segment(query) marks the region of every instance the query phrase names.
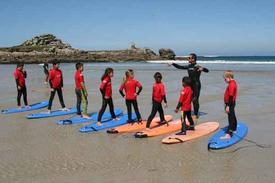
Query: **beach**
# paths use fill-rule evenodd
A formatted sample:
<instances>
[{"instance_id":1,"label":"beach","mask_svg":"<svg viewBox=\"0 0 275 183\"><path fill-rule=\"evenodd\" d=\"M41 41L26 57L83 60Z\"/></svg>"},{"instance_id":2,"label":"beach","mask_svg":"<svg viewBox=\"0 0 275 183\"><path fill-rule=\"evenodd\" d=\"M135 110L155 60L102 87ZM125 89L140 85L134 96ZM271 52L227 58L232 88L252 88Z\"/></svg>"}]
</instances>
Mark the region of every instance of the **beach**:
<instances>
[{"instance_id":1,"label":"beach","mask_svg":"<svg viewBox=\"0 0 275 183\"><path fill-rule=\"evenodd\" d=\"M275 160L275 127L274 122L275 102L275 87L274 83L275 73L275 65L204 64L211 72L201 74L202 87L200 101L200 110L208 114L199 118L199 123L210 121L218 121L222 127L227 125L227 116L223 110L223 95L226 84L223 78L223 69L233 69L239 88L236 112L238 120L247 123L249 130L247 138L260 144L271 145L271 148L261 148L245 140L227 149L211 152L207 150L207 143L210 135L185 143L174 145L161 144L161 140L166 136L143 139L137 139L131 134L107 134L106 131L84 134L77 131L84 125L60 126L55 123L58 119L65 119L69 116L31 120L26 120L25 115L31 112L8 115L0 115L0 182L37 182L41 183L60 182L233 182L245 182L249 183L268 182L274 182L275 176L274 172ZM125 71L129 68L134 69L136 78L143 84L143 90L138 98L139 108L143 118L147 119L151 110L151 95L152 85L154 81L153 74L158 71L163 74L163 81L166 87L168 106L165 110L165 114L172 114L175 120L181 117L173 112L177 104L181 88L181 80L183 76L187 76L187 72L170 67L165 64L142 63L94 63L84 64L84 73L86 85L89 93L89 112L98 112L101 105L101 95L99 91L100 78L105 68L110 66L114 68L113 89L114 104L116 108L122 108L126 114L126 107L124 99L120 96L118 90ZM29 103L33 103L49 99L49 87L44 84L44 75L42 66L35 64L25 66L28 73L27 84ZM0 109L15 107L17 94L13 74L16 65L1 65L0 80ZM74 76L75 68L74 64L60 64L64 75L64 96L66 107L75 106L76 100L74 89ZM53 109L61 108L57 95L54 101Z\"/></svg>"}]
</instances>

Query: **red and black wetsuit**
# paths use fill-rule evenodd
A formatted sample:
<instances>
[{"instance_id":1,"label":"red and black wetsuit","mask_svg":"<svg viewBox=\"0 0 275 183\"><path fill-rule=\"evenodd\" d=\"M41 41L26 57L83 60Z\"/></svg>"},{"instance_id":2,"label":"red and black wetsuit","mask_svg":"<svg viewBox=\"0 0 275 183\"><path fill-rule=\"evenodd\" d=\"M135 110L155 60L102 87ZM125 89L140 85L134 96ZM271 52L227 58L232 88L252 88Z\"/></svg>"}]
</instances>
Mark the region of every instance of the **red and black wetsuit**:
<instances>
[{"instance_id":1,"label":"red and black wetsuit","mask_svg":"<svg viewBox=\"0 0 275 183\"><path fill-rule=\"evenodd\" d=\"M199 71L200 66L199 66L195 64L191 64L183 66L173 63L172 65L177 68L180 69L188 70L188 74L191 80L191 87L193 91L193 103L194 113L197 117L198 116L199 110L199 99L201 87L200 77L201 73L201 71ZM202 71L207 73L210 71L206 68L202 68L204 69Z\"/></svg>"},{"instance_id":2,"label":"red and black wetsuit","mask_svg":"<svg viewBox=\"0 0 275 183\"><path fill-rule=\"evenodd\" d=\"M182 112L181 118L182 124L182 128L181 132L186 132L186 117L187 117L190 124L190 127L193 127L194 125L194 123L191 114L191 105L193 92L190 86L185 86L182 90L180 94L179 103L178 101L177 109L181 108Z\"/></svg>"},{"instance_id":3,"label":"red and black wetsuit","mask_svg":"<svg viewBox=\"0 0 275 183\"><path fill-rule=\"evenodd\" d=\"M99 112L98 117L98 121L101 122L102 116L106 109L107 105L109 105L111 115L114 120L116 117L115 113L114 112L114 107L112 97L112 87L111 78L108 76L106 76L102 81L100 85L100 91L102 95L102 106Z\"/></svg>"},{"instance_id":4,"label":"red and black wetsuit","mask_svg":"<svg viewBox=\"0 0 275 183\"><path fill-rule=\"evenodd\" d=\"M237 125L237 119L235 113L235 109L237 94L237 84L235 80L230 80L226 89L224 93L224 99L225 107L229 106L229 110L228 117L229 127L228 125L227 133L231 135L232 137L232 132L236 131Z\"/></svg>"},{"instance_id":5,"label":"red and black wetsuit","mask_svg":"<svg viewBox=\"0 0 275 183\"><path fill-rule=\"evenodd\" d=\"M149 116L147 121L146 128L149 128L151 123L151 122L155 116L158 111L159 113L159 114L161 122L163 122L165 121L163 108L162 106L162 102L163 100L166 104L167 103L165 89L165 87L162 82L158 83L154 83L153 87L152 98L153 105L152 106L152 110L150 116Z\"/></svg>"},{"instance_id":6,"label":"red and black wetsuit","mask_svg":"<svg viewBox=\"0 0 275 183\"><path fill-rule=\"evenodd\" d=\"M27 91L25 83L25 78L27 78L27 74L25 70L24 72L17 68L16 69L14 72L14 77L16 82L17 90L17 105L20 106L21 106L21 97L23 93L23 98L25 106L26 105L28 105L27 96ZM19 88L20 86L20 90Z\"/></svg>"},{"instance_id":7,"label":"red and black wetsuit","mask_svg":"<svg viewBox=\"0 0 275 183\"><path fill-rule=\"evenodd\" d=\"M84 82L84 78L83 74L79 71L77 70L75 73L75 91L77 98L77 105L76 103L77 111L77 115L81 115L81 106L82 98L82 94L81 90L83 89L81 83Z\"/></svg>"},{"instance_id":8,"label":"red and black wetsuit","mask_svg":"<svg viewBox=\"0 0 275 183\"><path fill-rule=\"evenodd\" d=\"M63 80L62 71L60 69L56 68L51 70L50 69L49 76L49 81L50 87L54 90L52 91L51 92L49 101L48 110L51 110L53 100L56 92L57 92L61 106L63 107L61 108L65 108L65 106L63 98L62 90L63 84Z\"/></svg>"},{"instance_id":9,"label":"red and black wetsuit","mask_svg":"<svg viewBox=\"0 0 275 183\"><path fill-rule=\"evenodd\" d=\"M125 97L126 105L127 106L128 122L132 122L132 109L131 105L133 105L138 121L142 121L142 119L138 108L137 99L137 95L139 95L142 90L142 86L139 81L138 81L131 77L129 77L126 82L122 83L122 84L120 87L119 91L123 98L124 97ZM137 93L136 91L137 87L139 89ZM125 90L125 94L124 95L123 90Z\"/></svg>"}]
</instances>

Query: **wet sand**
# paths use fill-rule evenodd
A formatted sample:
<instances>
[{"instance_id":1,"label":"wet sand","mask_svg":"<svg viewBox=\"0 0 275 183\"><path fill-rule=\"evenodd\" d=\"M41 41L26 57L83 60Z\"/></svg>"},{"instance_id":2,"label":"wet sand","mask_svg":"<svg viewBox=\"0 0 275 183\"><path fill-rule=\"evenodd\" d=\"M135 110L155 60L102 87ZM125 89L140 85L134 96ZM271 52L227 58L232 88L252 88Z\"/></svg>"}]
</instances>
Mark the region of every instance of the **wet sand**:
<instances>
[{"instance_id":1,"label":"wet sand","mask_svg":"<svg viewBox=\"0 0 275 183\"><path fill-rule=\"evenodd\" d=\"M108 134L104 131L95 133L83 134L77 131L83 125L67 126L57 126L54 121L67 117L61 117L31 120L25 118L26 113L7 115L0 115L0 182L40 182L44 183L57 182L247 182L251 183L262 182L274 182L275 176L275 132L274 118L275 106L274 102L275 87L274 83L275 69L267 71L259 70L248 70L244 71L240 70L235 72L239 87L239 94L237 108L237 118L241 121L246 122L249 127L249 132L247 138L262 144L269 144L271 148L262 149L251 143L243 141L232 147L225 150L210 152L206 149L209 135L183 144L173 145L165 145L160 143L163 136L147 139L135 139L132 134L112 135ZM124 71L128 68L133 68L137 79L142 83L144 88L138 100L141 113L143 118L147 118L151 109L151 89L154 72L159 71L163 73L169 107L165 110L165 114L172 114L176 119L180 116L172 112L176 106L181 86L181 78L188 73L165 65L155 64L111 64L115 71L113 82L114 100L115 107L120 107L127 111L124 101L119 95L118 90ZM223 92L226 86L222 77L223 67L213 69L209 66L211 72L207 74L202 73L201 111L208 113L200 118L199 122L212 121L218 121L222 127L227 125L227 118L223 110ZM98 111L101 105L100 94L98 90L100 77L104 69L109 64L86 64L84 75L89 92L89 111ZM49 90L43 83L44 74L41 66L35 65L27 65L28 77L27 81L29 102L32 103L44 100L48 100ZM16 94L15 85L12 76L15 65L1 65L0 79L0 109L16 106L15 98ZM74 64L62 64L61 67L64 73L64 97L67 108L75 104L74 82L73 78ZM53 108L61 108L56 96Z\"/></svg>"}]
</instances>

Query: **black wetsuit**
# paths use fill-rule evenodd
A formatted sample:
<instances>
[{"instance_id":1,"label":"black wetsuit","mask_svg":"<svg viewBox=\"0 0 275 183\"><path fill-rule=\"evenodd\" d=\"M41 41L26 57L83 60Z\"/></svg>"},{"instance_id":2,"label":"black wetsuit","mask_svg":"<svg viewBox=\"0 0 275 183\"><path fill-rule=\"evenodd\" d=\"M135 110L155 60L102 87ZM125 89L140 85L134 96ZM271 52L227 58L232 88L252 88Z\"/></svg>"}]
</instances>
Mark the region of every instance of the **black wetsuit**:
<instances>
[{"instance_id":1,"label":"black wetsuit","mask_svg":"<svg viewBox=\"0 0 275 183\"><path fill-rule=\"evenodd\" d=\"M191 80L191 85L193 92L193 103L194 113L197 117L198 116L199 108L199 99L201 87L200 76L201 75L201 71L198 70L200 66L199 66L195 64L191 64L183 66L173 63L172 65L177 68L180 69L188 70L188 74ZM208 72L210 71L206 68L203 68L203 72Z\"/></svg>"}]
</instances>

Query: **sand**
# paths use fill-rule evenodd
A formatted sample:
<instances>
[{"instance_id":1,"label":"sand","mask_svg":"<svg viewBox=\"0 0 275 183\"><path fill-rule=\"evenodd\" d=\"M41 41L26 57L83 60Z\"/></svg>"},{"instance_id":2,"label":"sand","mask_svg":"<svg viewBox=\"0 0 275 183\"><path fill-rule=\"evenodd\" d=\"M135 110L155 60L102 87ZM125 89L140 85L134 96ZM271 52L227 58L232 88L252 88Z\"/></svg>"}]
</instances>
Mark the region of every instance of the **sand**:
<instances>
[{"instance_id":1,"label":"sand","mask_svg":"<svg viewBox=\"0 0 275 183\"><path fill-rule=\"evenodd\" d=\"M160 143L163 136L147 139L135 139L132 134L126 134L120 135L108 134L104 131L90 134L82 134L77 131L83 125L67 126L59 126L55 124L56 120L65 119L66 116L61 117L31 120L25 118L26 113L7 115L0 115L0 182L40 182L44 183L57 182L247 182L251 183L262 182L274 182L275 173L275 132L274 118L275 106L275 87L274 83L275 73L275 68L261 69L253 68L248 70L231 64L231 68L238 68L235 73L239 86L239 94L236 110L238 120L246 123L250 129L247 138L255 141L260 144L271 145L271 148L260 148L249 142L243 141L232 147L225 150L211 152L207 151L207 142L210 135L183 144L173 145L165 145ZM151 109L151 90L154 72L159 71L163 74L163 80L166 87L168 106L165 110L165 114L171 114L176 118L181 117L173 112L176 106L181 86L181 77L187 75L186 71L177 70L164 64L135 64L122 63L118 64L86 64L84 73L87 87L89 91L89 111L94 112L98 111L101 104L100 94L98 89L100 77L105 67L112 66L115 71L113 81L114 105L126 110L125 103L118 91L123 74L127 68L134 68L137 79L142 83L144 88L138 99L140 110L143 118L147 118ZM207 74L203 73L201 78L202 82L202 88L200 102L202 111L208 114L200 118L199 122L212 121L218 121L222 127L227 125L227 117L223 110L223 93L226 86L222 77L224 66L206 65L212 71ZM49 89L44 84L42 67L38 65L27 65L28 77L27 81L29 101L31 103L49 99ZM15 65L1 65L0 79L0 109L16 106L16 94L15 83L12 76ZM61 67L64 73L64 99L67 107L74 106L76 102L74 90L74 64L62 64ZM61 108L56 96L53 108Z\"/></svg>"}]
</instances>

